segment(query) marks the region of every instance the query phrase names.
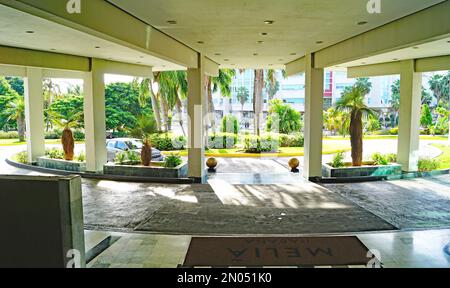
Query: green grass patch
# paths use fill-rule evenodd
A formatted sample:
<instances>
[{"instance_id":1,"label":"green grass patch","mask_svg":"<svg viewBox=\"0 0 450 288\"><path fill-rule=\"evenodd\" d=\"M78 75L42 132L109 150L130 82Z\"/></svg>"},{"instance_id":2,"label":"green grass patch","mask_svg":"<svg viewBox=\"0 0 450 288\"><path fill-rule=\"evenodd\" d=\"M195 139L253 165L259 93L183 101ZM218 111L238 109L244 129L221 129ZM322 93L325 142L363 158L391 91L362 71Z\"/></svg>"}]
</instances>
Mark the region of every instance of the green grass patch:
<instances>
[{"instance_id":1,"label":"green grass patch","mask_svg":"<svg viewBox=\"0 0 450 288\"><path fill-rule=\"evenodd\" d=\"M443 170L446 169L450 169L450 146L441 144L433 144L431 145L439 149L444 153L435 160L439 161L439 169Z\"/></svg>"},{"instance_id":2,"label":"green grass patch","mask_svg":"<svg viewBox=\"0 0 450 288\"><path fill-rule=\"evenodd\" d=\"M362 140L394 140L398 139L398 135L365 135ZM439 136L425 135L421 135L420 138L422 140L448 140L448 136ZM336 140L334 141L343 140L350 140L350 136L342 137L344 136L328 136L323 138L325 140Z\"/></svg>"}]
</instances>

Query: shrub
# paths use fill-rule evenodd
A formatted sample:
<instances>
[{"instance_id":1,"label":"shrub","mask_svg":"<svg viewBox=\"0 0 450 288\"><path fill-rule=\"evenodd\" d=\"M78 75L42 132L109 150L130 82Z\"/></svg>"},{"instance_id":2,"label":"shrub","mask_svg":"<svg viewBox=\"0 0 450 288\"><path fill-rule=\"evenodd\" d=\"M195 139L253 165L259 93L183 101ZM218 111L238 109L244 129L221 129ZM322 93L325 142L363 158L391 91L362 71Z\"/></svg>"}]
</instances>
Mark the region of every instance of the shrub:
<instances>
[{"instance_id":1,"label":"shrub","mask_svg":"<svg viewBox=\"0 0 450 288\"><path fill-rule=\"evenodd\" d=\"M238 120L235 116L230 114L223 117L222 122L221 132L223 133L227 133L238 134L239 127Z\"/></svg>"},{"instance_id":2,"label":"shrub","mask_svg":"<svg viewBox=\"0 0 450 288\"><path fill-rule=\"evenodd\" d=\"M386 155L387 159L389 163L396 163L397 161L397 155L394 153L390 153Z\"/></svg>"},{"instance_id":3,"label":"shrub","mask_svg":"<svg viewBox=\"0 0 450 288\"><path fill-rule=\"evenodd\" d=\"M64 151L60 149L55 148L51 148L53 149L46 150L46 156L51 159L64 159Z\"/></svg>"},{"instance_id":4,"label":"shrub","mask_svg":"<svg viewBox=\"0 0 450 288\"><path fill-rule=\"evenodd\" d=\"M115 163L124 164L127 160L127 156L125 152L120 152L115 155L114 163L115 161Z\"/></svg>"},{"instance_id":5,"label":"shrub","mask_svg":"<svg viewBox=\"0 0 450 288\"><path fill-rule=\"evenodd\" d=\"M263 135L259 137L255 135L246 134L244 140L244 149L246 153L252 153L273 152L277 152L278 150L279 144L279 140L277 136L269 134L265 135Z\"/></svg>"},{"instance_id":6,"label":"shrub","mask_svg":"<svg viewBox=\"0 0 450 288\"><path fill-rule=\"evenodd\" d=\"M335 154L333 158L331 163L329 164L334 168L338 168L345 167L344 158L344 152L340 152L336 154Z\"/></svg>"},{"instance_id":7,"label":"shrub","mask_svg":"<svg viewBox=\"0 0 450 288\"><path fill-rule=\"evenodd\" d=\"M83 131L79 130L74 130L73 132L73 136L75 141L81 141L85 140L85 133Z\"/></svg>"},{"instance_id":8,"label":"shrub","mask_svg":"<svg viewBox=\"0 0 450 288\"><path fill-rule=\"evenodd\" d=\"M169 168L174 168L182 164L182 160L180 156L178 155L172 154L168 156L165 159L164 163L164 167Z\"/></svg>"},{"instance_id":9,"label":"shrub","mask_svg":"<svg viewBox=\"0 0 450 288\"><path fill-rule=\"evenodd\" d=\"M437 160L431 159L419 159L418 166L420 172L426 172L436 170L439 168L439 163Z\"/></svg>"},{"instance_id":10,"label":"shrub","mask_svg":"<svg viewBox=\"0 0 450 288\"><path fill-rule=\"evenodd\" d=\"M18 139L19 137L18 132L16 131L10 131L6 132L4 131L0 131L0 139Z\"/></svg>"},{"instance_id":11,"label":"shrub","mask_svg":"<svg viewBox=\"0 0 450 288\"><path fill-rule=\"evenodd\" d=\"M279 134L279 141L280 147L304 147L304 136L300 133L295 133L293 134L288 135L286 134Z\"/></svg>"},{"instance_id":12,"label":"shrub","mask_svg":"<svg viewBox=\"0 0 450 288\"><path fill-rule=\"evenodd\" d=\"M388 165L389 163L387 156L377 152L378 153L373 153L371 157L374 162L375 165Z\"/></svg>"},{"instance_id":13,"label":"shrub","mask_svg":"<svg viewBox=\"0 0 450 288\"><path fill-rule=\"evenodd\" d=\"M398 135L398 127L394 127L396 128L393 128L388 131L389 135Z\"/></svg>"},{"instance_id":14,"label":"shrub","mask_svg":"<svg viewBox=\"0 0 450 288\"><path fill-rule=\"evenodd\" d=\"M301 117L301 113L292 108L290 104L283 103L283 101L279 99L275 99L270 101L270 107L266 125L268 131L272 131L287 134L294 132L299 132L302 127Z\"/></svg>"},{"instance_id":15,"label":"shrub","mask_svg":"<svg viewBox=\"0 0 450 288\"><path fill-rule=\"evenodd\" d=\"M237 134L229 133L212 133L214 134L208 136L208 148L211 149L231 149L235 147L238 141L238 136Z\"/></svg>"},{"instance_id":16,"label":"shrub","mask_svg":"<svg viewBox=\"0 0 450 288\"><path fill-rule=\"evenodd\" d=\"M85 162L86 159L85 154L84 152L80 152L75 158L76 161L81 162Z\"/></svg>"},{"instance_id":17,"label":"shrub","mask_svg":"<svg viewBox=\"0 0 450 288\"><path fill-rule=\"evenodd\" d=\"M14 160L18 162L18 163L27 164L28 164L28 153L26 151L22 151L24 152L21 152L15 155Z\"/></svg>"},{"instance_id":18,"label":"shrub","mask_svg":"<svg viewBox=\"0 0 450 288\"><path fill-rule=\"evenodd\" d=\"M56 139L60 139L62 136L62 130L57 129L53 129L55 130L47 131L45 133L45 139L49 139L53 140Z\"/></svg>"},{"instance_id":19,"label":"shrub","mask_svg":"<svg viewBox=\"0 0 450 288\"><path fill-rule=\"evenodd\" d=\"M162 134L155 134L151 135L151 143L153 147L161 151L165 151L182 150L186 147L187 141L186 137L182 136L172 136L169 134L166 133Z\"/></svg>"},{"instance_id":20,"label":"shrub","mask_svg":"<svg viewBox=\"0 0 450 288\"><path fill-rule=\"evenodd\" d=\"M140 155L132 150L130 150L125 152L127 160L132 163L129 163L133 165L135 164L139 164L141 162Z\"/></svg>"}]
</instances>

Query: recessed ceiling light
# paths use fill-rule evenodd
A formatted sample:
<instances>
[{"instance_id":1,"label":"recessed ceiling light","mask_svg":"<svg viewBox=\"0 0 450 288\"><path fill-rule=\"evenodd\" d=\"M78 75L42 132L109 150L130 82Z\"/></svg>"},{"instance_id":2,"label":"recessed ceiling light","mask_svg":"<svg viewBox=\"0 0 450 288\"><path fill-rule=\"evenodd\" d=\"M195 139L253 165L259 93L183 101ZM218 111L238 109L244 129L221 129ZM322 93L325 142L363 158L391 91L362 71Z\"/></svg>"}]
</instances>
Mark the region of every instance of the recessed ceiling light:
<instances>
[{"instance_id":1,"label":"recessed ceiling light","mask_svg":"<svg viewBox=\"0 0 450 288\"><path fill-rule=\"evenodd\" d=\"M414 47L412 48L414 49L418 49L420 48L416 46Z\"/></svg>"},{"instance_id":2,"label":"recessed ceiling light","mask_svg":"<svg viewBox=\"0 0 450 288\"><path fill-rule=\"evenodd\" d=\"M297 55L297 53L292 53L289 55L293 56Z\"/></svg>"},{"instance_id":3,"label":"recessed ceiling light","mask_svg":"<svg viewBox=\"0 0 450 288\"><path fill-rule=\"evenodd\" d=\"M265 42L261 40L260 40L256 42L259 44L263 44Z\"/></svg>"},{"instance_id":4,"label":"recessed ceiling light","mask_svg":"<svg viewBox=\"0 0 450 288\"><path fill-rule=\"evenodd\" d=\"M259 34L262 36L266 36L269 34L267 32L263 32Z\"/></svg>"},{"instance_id":5,"label":"recessed ceiling light","mask_svg":"<svg viewBox=\"0 0 450 288\"><path fill-rule=\"evenodd\" d=\"M396 58L391 59L394 61L398 61L400 59Z\"/></svg>"},{"instance_id":6,"label":"recessed ceiling light","mask_svg":"<svg viewBox=\"0 0 450 288\"><path fill-rule=\"evenodd\" d=\"M272 20L265 20L264 23L270 25L274 23L276 21Z\"/></svg>"},{"instance_id":7,"label":"recessed ceiling light","mask_svg":"<svg viewBox=\"0 0 450 288\"><path fill-rule=\"evenodd\" d=\"M204 41L197 41L198 44L204 44Z\"/></svg>"},{"instance_id":8,"label":"recessed ceiling light","mask_svg":"<svg viewBox=\"0 0 450 288\"><path fill-rule=\"evenodd\" d=\"M35 31L29 30L25 32L28 34L32 34L36 32Z\"/></svg>"},{"instance_id":9,"label":"recessed ceiling light","mask_svg":"<svg viewBox=\"0 0 450 288\"><path fill-rule=\"evenodd\" d=\"M230 60L228 59L224 59L225 62L228 62Z\"/></svg>"},{"instance_id":10,"label":"recessed ceiling light","mask_svg":"<svg viewBox=\"0 0 450 288\"><path fill-rule=\"evenodd\" d=\"M315 42L317 43L315 44L322 44L324 42L320 40Z\"/></svg>"},{"instance_id":11,"label":"recessed ceiling light","mask_svg":"<svg viewBox=\"0 0 450 288\"><path fill-rule=\"evenodd\" d=\"M450 43L450 40L448 40L447 43Z\"/></svg>"},{"instance_id":12,"label":"recessed ceiling light","mask_svg":"<svg viewBox=\"0 0 450 288\"><path fill-rule=\"evenodd\" d=\"M258 56L258 53L253 53L253 56Z\"/></svg>"},{"instance_id":13,"label":"recessed ceiling light","mask_svg":"<svg viewBox=\"0 0 450 288\"><path fill-rule=\"evenodd\" d=\"M357 25L361 25L359 26L367 24L369 22L365 21L359 21L361 22L357 22Z\"/></svg>"},{"instance_id":14,"label":"recessed ceiling light","mask_svg":"<svg viewBox=\"0 0 450 288\"><path fill-rule=\"evenodd\" d=\"M100 46L95 46L95 49L100 49Z\"/></svg>"},{"instance_id":15,"label":"recessed ceiling light","mask_svg":"<svg viewBox=\"0 0 450 288\"><path fill-rule=\"evenodd\" d=\"M56 51L56 49L54 48L49 49L52 51Z\"/></svg>"},{"instance_id":16,"label":"recessed ceiling light","mask_svg":"<svg viewBox=\"0 0 450 288\"><path fill-rule=\"evenodd\" d=\"M221 53L216 53L213 55L217 56L221 56Z\"/></svg>"},{"instance_id":17,"label":"recessed ceiling light","mask_svg":"<svg viewBox=\"0 0 450 288\"><path fill-rule=\"evenodd\" d=\"M285 60L281 59L278 59L279 62L280 60L280 62Z\"/></svg>"},{"instance_id":18,"label":"recessed ceiling light","mask_svg":"<svg viewBox=\"0 0 450 288\"><path fill-rule=\"evenodd\" d=\"M365 62L361 62L362 65L365 65L367 63Z\"/></svg>"},{"instance_id":19,"label":"recessed ceiling light","mask_svg":"<svg viewBox=\"0 0 450 288\"><path fill-rule=\"evenodd\" d=\"M177 23L177 21L175 20L168 20L167 23L172 25L176 25Z\"/></svg>"}]
</instances>

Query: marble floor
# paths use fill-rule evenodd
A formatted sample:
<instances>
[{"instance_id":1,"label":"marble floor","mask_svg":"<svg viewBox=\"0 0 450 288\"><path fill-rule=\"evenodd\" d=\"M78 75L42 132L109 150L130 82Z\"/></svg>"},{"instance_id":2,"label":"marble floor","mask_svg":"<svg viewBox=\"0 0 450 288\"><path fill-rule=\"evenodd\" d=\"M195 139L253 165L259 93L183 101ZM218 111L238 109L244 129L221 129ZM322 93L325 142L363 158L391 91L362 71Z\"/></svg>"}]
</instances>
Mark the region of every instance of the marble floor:
<instances>
[{"instance_id":1,"label":"marble floor","mask_svg":"<svg viewBox=\"0 0 450 288\"><path fill-rule=\"evenodd\" d=\"M164 235L129 233L90 231L85 231L86 250L91 249L105 238L109 236L119 237L120 239L87 264L87 268L176 268L179 264L183 264L192 235ZM450 230L432 230L400 232L354 233L340 234L338 235L356 236L379 258L385 268L450 268ZM302 235L290 235L294 236L304 236Z\"/></svg>"}]
</instances>

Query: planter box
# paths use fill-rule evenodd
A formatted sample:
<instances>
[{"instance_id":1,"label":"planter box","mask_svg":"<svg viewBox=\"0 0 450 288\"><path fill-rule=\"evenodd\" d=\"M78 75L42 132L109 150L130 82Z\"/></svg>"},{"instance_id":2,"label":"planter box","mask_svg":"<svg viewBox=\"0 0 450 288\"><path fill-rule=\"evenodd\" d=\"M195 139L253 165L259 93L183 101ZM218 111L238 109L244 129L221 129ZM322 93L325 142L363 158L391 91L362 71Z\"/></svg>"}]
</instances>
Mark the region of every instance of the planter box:
<instances>
[{"instance_id":1,"label":"planter box","mask_svg":"<svg viewBox=\"0 0 450 288\"><path fill-rule=\"evenodd\" d=\"M140 177L163 178L186 178L188 170L188 164L184 163L174 168L164 168L162 162L152 162L152 166L148 167L137 165L122 165L110 163L104 165L104 174L111 175L127 176Z\"/></svg>"},{"instance_id":2,"label":"planter box","mask_svg":"<svg viewBox=\"0 0 450 288\"><path fill-rule=\"evenodd\" d=\"M57 159L53 159L46 157L38 157L37 162L38 166L41 167L58 170L77 172L85 172L86 170L86 163L84 162L69 161L65 160Z\"/></svg>"},{"instance_id":3,"label":"planter box","mask_svg":"<svg viewBox=\"0 0 450 288\"><path fill-rule=\"evenodd\" d=\"M402 174L402 166L398 164L383 165L377 166L369 165L358 167L350 167L334 168L327 164L322 164L322 171L323 177L334 178L343 178L358 177L381 176L393 176Z\"/></svg>"}]
</instances>

